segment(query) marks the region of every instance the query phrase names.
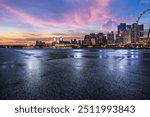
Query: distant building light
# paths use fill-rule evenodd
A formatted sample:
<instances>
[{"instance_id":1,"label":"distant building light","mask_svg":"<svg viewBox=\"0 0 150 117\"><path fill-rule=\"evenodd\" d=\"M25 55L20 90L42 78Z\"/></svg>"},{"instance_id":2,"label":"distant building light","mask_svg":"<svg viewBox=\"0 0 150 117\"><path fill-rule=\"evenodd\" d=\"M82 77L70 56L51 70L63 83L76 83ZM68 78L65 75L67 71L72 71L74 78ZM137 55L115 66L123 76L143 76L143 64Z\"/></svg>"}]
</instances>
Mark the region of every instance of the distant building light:
<instances>
[{"instance_id":1,"label":"distant building light","mask_svg":"<svg viewBox=\"0 0 150 117\"><path fill-rule=\"evenodd\" d=\"M53 38L53 41L56 41L56 38Z\"/></svg>"}]
</instances>

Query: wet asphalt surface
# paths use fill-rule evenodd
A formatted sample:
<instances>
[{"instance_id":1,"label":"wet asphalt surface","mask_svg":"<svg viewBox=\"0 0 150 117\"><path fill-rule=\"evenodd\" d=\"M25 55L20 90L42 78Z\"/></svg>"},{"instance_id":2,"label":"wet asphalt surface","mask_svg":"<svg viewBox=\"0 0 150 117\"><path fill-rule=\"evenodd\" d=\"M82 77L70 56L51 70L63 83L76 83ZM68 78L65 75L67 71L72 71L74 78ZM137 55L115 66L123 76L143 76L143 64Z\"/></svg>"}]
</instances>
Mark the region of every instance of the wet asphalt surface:
<instances>
[{"instance_id":1,"label":"wet asphalt surface","mask_svg":"<svg viewBox=\"0 0 150 117\"><path fill-rule=\"evenodd\" d=\"M121 50L109 49L49 49L0 49L0 99L7 100L7 99L14 100L53 100L92 100L123 100L133 100L150 99L150 50L129 50L125 49Z\"/></svg>"}]
</instances>

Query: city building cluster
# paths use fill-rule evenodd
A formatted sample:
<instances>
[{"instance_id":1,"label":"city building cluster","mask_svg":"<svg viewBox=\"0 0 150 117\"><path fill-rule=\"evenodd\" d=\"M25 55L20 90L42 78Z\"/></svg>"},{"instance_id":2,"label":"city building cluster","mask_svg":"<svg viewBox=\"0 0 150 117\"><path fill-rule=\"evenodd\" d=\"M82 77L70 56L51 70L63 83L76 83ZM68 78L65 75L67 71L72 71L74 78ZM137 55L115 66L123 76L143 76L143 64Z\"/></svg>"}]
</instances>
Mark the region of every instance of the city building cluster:
<instances>
[{"instance_id":1,"label":"city building cluster","mask_svg":"<svg viewBox=\"0 0 150 117\"><path fill-rule=\"evenodd\" d=\"M117 33L112 31L111 31L106 34L100 33L96 34L92 33L88 35L85 35L84 40L86 45L91 45L93 46L98 45L96 46L101 45L106 45L104 44L111 45L122 45L134 43L137 44L141 42L140 37L143 37L144 35L144 27L143 23L142 25L137 25L139 24L135 23L131 25L126 25L126 23L120 23L120 25L118 25L117 29Z\"/></svg>"},{"instance_id":2,"label":"city building cluster","mask_svg":"<svg viewBox=\"0 0 150 117\"><path fill-rule=\"evenodd\" d=\"M144 32L145 34L144 25L144 24L133 23L132 25L128 25L125 23L120 23L117 27L117 31L110 31L107 33L106 34L102 32L98 33L99 34L91 33L89 34L84 36L82 40L76 39L69 40L63 39L61 36L59 39L53 38L53 42L50 44L48 44L42 41L35 41L37 42L33 45L24 45L6 46L9 47L14 47L33 48L71 48L150 48L150 41L149 37L150 33L150 29L149 27L148 36L147 34L145 38ZM2 46L0 46L0 47L4 47Z\"/></svg>"},{"instance_id":3,"label":"city building cluster","mask_svg":"<svg viewBox=\"0 0 150 117\"><path fill-rule=\"evenodd\" d=\"M120 23L117 27L117 32L111 31L106 34L105 34L102 32L97 34L93 33L88 34L90 35L85 35L83 40L76 40L76 39L69 41L64 41L63 38L60 38L58 42L55 37L53 40L55 41L53 41L52 46L59 47L93 47L105 47L103 48L112 47L143 47L145 43L149 42L149 38L145 38L144 35L144 26L143 24L139 25L138 23L133 23L132 25L128 25L125 23Z\"/></svg>"}]
</instances>

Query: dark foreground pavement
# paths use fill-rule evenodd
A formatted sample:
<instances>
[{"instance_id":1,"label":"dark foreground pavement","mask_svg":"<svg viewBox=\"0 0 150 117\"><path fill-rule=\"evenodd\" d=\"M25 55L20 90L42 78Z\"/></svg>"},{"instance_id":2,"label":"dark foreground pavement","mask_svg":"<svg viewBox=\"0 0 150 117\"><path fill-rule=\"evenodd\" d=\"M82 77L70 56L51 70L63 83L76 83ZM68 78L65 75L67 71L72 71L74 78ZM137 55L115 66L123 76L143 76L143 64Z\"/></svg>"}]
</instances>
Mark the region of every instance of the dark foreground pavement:
<instances>
[{"instance_id":1,"label":"dark foreground pavement","mask_svg":"<svg viewBox=\"0 0 150 117\"><path fill-rule=\"evenodd\" d=\"M150 50L117 50L105 49L101 50L97 49L0 49L0 99L36 99L42 100L43 99L63 99L61 100L68 99L99 99L97 100L106 99L150 99Z\"/></svg>"}]
</instances>

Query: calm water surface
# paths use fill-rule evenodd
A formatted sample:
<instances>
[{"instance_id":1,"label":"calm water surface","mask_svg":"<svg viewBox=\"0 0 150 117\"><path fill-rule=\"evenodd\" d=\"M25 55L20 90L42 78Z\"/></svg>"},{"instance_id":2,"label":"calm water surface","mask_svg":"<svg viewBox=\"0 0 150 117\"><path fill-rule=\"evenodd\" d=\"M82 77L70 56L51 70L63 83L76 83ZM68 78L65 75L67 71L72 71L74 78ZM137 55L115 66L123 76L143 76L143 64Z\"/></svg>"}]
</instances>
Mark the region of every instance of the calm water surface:
<instances>
[{"instance_id":1,"label":"calm water surface","mask_svg":"<svg viewBox=\"0 0 150 117\"><path fill-rule=\"evenodd\" d=\"M64 99L99 99L97 100L106 99L150 99L150 50L129 50L125 49L121 50L109 49L0 49L0 99Z\"/></svg>"}]
</instances>

